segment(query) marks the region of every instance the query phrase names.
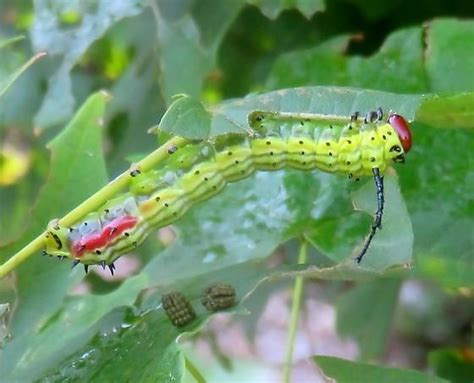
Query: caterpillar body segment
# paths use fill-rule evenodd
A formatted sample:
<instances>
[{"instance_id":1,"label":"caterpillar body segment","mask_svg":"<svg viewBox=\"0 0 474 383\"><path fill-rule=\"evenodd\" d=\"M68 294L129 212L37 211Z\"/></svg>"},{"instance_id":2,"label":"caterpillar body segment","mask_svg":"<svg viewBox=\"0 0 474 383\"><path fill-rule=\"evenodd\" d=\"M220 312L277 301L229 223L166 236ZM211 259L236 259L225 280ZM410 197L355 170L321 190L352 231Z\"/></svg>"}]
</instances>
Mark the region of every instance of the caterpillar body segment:
<instances>
[{"instance_id":1,"label":"caterpillar body segment","mask_svg":"<svg viewBox=\"0 0 474 383\"><path fill-rule=\"evenodd\" d=\"M266 152L267 156L272 152L269 146L275 145L274 155L278 152L282 141L287 150L288 165L296 168L309 169L319 169L333 173L351 174L355 176L364 176L372 174L372 169L376 167L383 173L394 158L399 157L397 162L401 162L405 152L402 147L398 132L389 122L379 121L367 121L359 119L350 120L328 116L308 118L308 115L279 114L255 111L249 116L250 126L254 129L256 137L260 135L269 138L266 142L269 147ZM388 118L393 122L396 121L400 127L404 123L406 127L405 131L409 132L408 125L402 116L392 115ZM260 148L266 139L258 139Z\"/></svg>"},{"instance_id":2,"label":"caterpillar body segment","mask_svg":"<svg viewBox=\"0 0 474 383\"><path fill-rule=\"evenodd\" d=\"M227 147L223 147L220 151L216 151L215 158L215 162L217 163L218 171L227 182L235 182L250 176L256 170L254 161L253 160L252 151L246 140L242 140L242 145L234 145Z\"/></svg>"},{"instance_id":3,"label":"caterpillar body segment","mask_svg":"<svg viewBox=\"0 0 474 383\"><path fill-rule=\"evenodd\" d=\"M249 136L231 135L218 137L214 143L204 142L191 144L169 152L170 156L161 168L143 174L138 168L130 172L132 179L129 189L122 195L111 200L96 212L90 214L70 228L60 227L55 220L49 224L44 240L46 254L74 259L75 263L110 265L119 257L140 245L153 230L173 223L181 217L195 204L219 193L227 184L247 177L256 171L270 171L290 167L303 170L319 170L354 177L372 175L376 183L378 206L374 222L364 245L356 260L360 262L377 230L381 228L383 209L383 173L392 162L404 162L405 154L411 147L411 137L408 124L403 117L392 113L385 122L380 109L362 119L355 115L348 117L254 111L249 116Z\"/></svg>"}]
</instances>

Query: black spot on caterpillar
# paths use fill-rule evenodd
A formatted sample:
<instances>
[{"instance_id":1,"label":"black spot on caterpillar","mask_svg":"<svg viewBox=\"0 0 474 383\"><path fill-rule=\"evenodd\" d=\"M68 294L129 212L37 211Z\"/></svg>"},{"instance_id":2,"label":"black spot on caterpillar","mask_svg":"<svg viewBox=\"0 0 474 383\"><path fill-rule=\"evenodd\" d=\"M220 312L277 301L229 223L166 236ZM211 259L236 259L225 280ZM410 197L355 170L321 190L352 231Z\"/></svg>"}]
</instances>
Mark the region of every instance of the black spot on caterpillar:
<instances>
[{"instance_id":1,"label":"black spot on caterpillar","mask_svg":"<svg viewBox=\"0 0 474 383\"><path fill-rule=\"evenodd\" d=\"M411 137L408 124L404 118L392 113L385 121L380 109L359 120L357 112L349 117L255 111L249 115L249 136L235 135L219 136L211 143L192 143L184 147L168 158L161 169L143 173L134 171L129 190L113 199L99 209L85 217L70 228L58 227L57 221L50 225L44 238L46 254L70 258L86 265L105 263L111 265L121 255L131 251L143 242L152 230L168 225L181 217L196 203L214 196L228 184L242 179L257 171L275 170L289 167L304 170L319 170L357 178L369 175L373 176L377 189L378 208L375 219L363 248L355 259L360 262L377 230L380 229L383 212L383 173L390 164L405 161L405 155L411 147Z\"/></svg>"},{"instance_id":2,"label":"black spot on caterpillar","mask_svg":"<svg viewBox=\"0 0 474 383\"><path fill-rule=\"evenodd\" d=\"M170 293L163 295L161 300L162 302L163 308L171 322L174 326L179 327L185 326L195 319L196 314L191 304L187 298L183 294L179 292L170 292Z\"/></svg>"}]
</instances>

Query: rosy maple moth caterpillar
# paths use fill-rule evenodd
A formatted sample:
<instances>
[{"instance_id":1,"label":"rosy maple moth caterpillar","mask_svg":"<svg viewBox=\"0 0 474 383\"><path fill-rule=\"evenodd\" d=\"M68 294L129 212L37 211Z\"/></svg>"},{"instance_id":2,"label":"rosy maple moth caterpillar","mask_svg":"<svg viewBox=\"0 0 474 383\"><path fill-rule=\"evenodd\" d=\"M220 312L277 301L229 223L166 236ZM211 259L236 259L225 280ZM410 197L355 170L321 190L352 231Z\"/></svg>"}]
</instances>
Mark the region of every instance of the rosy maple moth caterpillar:
<instances>
[{"instance_id":1,"label":"rosy maple moth caterpillar","mask_svg":"<svg viewBox=\"0 0 474 383\"><path fill-rule=\"evenodd\" d=\"M54 221L49 224L44 238L45 254L73 259L74 264L83 263L87 271L88 265L99 264L114 270L113 262L122 255L129 252L142 243L152 230L171 224L180 218L196 203L214 196L230 182L235 182L249 176L256 171L268 171L289 167L308 171L317 169L327 172L356 177L372 175L376 184L378 207L368 236L356 260L360 262L381 224L384 204L383 173L391 163L404 162L406 153L410 150L412 142L408 123L402 116L392 113L384 120L383 111L379 108L362 119L356 113L349 117L309 114L281 113L262 111L254 111L248 115L249 133L219 136L211 142L191 143L181 148L171 148L167 161L159 169L142 173L138 169L131 172L132 182L126 192L109 201L96 212L90 214L70 227L61 227Z\"/></svg>"}]
</instances>

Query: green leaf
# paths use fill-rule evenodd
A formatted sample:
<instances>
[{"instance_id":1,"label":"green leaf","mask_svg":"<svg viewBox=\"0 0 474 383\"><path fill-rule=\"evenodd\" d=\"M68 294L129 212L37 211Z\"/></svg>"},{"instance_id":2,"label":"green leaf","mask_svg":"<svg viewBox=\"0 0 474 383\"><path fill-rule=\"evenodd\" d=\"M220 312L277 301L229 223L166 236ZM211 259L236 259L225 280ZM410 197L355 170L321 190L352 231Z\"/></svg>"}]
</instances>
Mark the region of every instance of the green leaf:
<instances>
[{"instance_id":1,"label":"green leaf","mask_svg":"<svg viewBox=\"0 0 474 383\"><path fill-rule=\"evenodd\" d=\"M313 225L306 233L306 238L321 252L335 262L347 263L348 268L357 268L352 259L356 256L362 247L364 238L367 234L372 220L354 213L354 207L348 203L348 192L343 190L348 187L346 179L341 182L323 186L319 192L311 192L314 188L306 188L300 184L296 184L295 187L300 187L302 197L297 200L300 209L308 211L319 208L320 212L317 225ZM385 199L386 203L383 221L383 229L376 234L370 247L359 267L368 270L375 270L382 271L391 266L403 264L411 261L413 242L412 228L408 212L398 185L398 179L388 174L385 178ZM352 194L353 205L358 209L372 215L376 208L375 187L373 181L369 181ZM303 199L307 195L315 195L314 199ZM326 214L322 214L324 205L327 209ZM308 179L305 184L309 184ZM307 219L311 219L310 215Z\"/></svg>"},{"instance_id":2,"label":"green leaf","mask_svg":"<svg viewBox=\"0 0 474 383\"><path fill-rule=\"evenodd\" d=\"M210 125L211 118L209 114L204 108L200 102L186 95L175 96L175 100L170 106L162 118L159 125L153 129L156 129L169 134L183 137L192 140L202 140L209 137Z\"/></svg>"},{"instance_id":3,"label":"green leaf","mask_svg":"<svg viewBox=\"0 0 474 383\"><path fill-rule=\"evenodd\" d=\"M34 336L29 336L27 344L21 344L27 353L20 364L11 368L9 379L30 381L38 379L48 370L56 366L68 355L85 346L97 332L113 331L114 326L123 326L122 310L111 312L115 309L128 305L134 301L146 282L146 275L141 275L128 281L126 286L106 295L98 295L90 294L80 297L70 297L66 298L59 310L49 317L47 321L43 323ZM83 270L77 270L75 277L83 276ZM8 347L19 347L18 343L13 342Z\"/></svg>"},{"instance_id":4,"label":"green leaf","mask_svg":"<svg viewBox=\"0 0 474 383\"><path fill-rule=\"evenodd\" d=\"M148 153L156 149L156 140L151 139L146 133L149 128L157 122L157 117L162 116L165 110L165 106L156 74L159 58L154 47L156 43L155 29L155 21L149 8L148 11L133 17L122 20L111 27L103 38L93 45L91 53L85 56L95 64L98 60L103 66L103 70L107 76L119 76L111 87L112 99L106 113L108 143L111 144L108 153L108 168L111 174L119 174L129 163L126 158L137 153ZM117 51L119 51L117 63L112 65Z\"/></svg>"},{"instance_id":5,"label":"green leaf","mask_svg":"<svg viewBox=\"0 0 474 383\"><path fill-rule=\"evenodd\" d=\"M325 4L324 0L256 0L248 0L249 3L259 7L264 15L271 19L275 19L279 16L282 11L289 9L297 9L304 14L306 18L310 18L317 12L321 12L325 10Z\"/></svg>"},{"instance_id":6,"label":"green leaf","mask_svg":"<svg viewBox=\"0 0 474 383\"><path fill-rule=\"evenodd\" d=\"M284 230L298 220L307 221L306 217L291 212L287 201L296 197L283 193L271 193L284 185L284 171L271 174L261 173L244 181L230 185L220 194L209 201L197 206L175 225L177 240L173 245L152 259L142 273L125 281L109 298L100 299L89 296L75 298L65 310L54 317L40 344L47 342L53 344L50 352L43 351L44 359L37 360L38 366L49 367L51 376L75 376L77 368L82 379L91 379L96 373L99 379L113 379L117 373L127 374L131 379L139 379L150 370L144 368L128 368L142 364L157 366L155 374L160 374L164 371L162 357L172 345L179 332L170 325L159 308L159 297L170 289L184 292L191 300L197 310L201 310L197 321L189 328L197 330L201 320L208 316L199 305L200 294L207 285L216 282L231 283L236 289L239 298L247 295L260 280L270 277L275 278L281 276L294 277L295 271L304 267L287 267L267 269L262 260L289 237ZM133 292L140 288L147 288L138 304L145 313L153 312L137 319L138 324L120 325L123 319L119 319L113 326L123 328L115 335L108 330L107 335L92 339L85 347L80 343L87 340L98 327L94 324L98 317L89 313L104 313L119 303L132 305ZM355 270L351 268L312 268L311 273L312 278L349 280L360 278L360 273L366 279L380 274ZM72 356L63 361L59 370L53 362L73 348L78 348ZM75 329L67 336L59 337L54 335L71 326ZM146 351L151 341L154 352ZM78 319L70 324L70 316ZM148 341L136 342L143 337ZM125 297L120 302L116 297ZM299 177L309 177L303 173ZM112 326L111 321L103 319Z\"/></svg>"},{"instance_id":7,"label":"green leaf","mask_svg":"<svg viewBox=\"0 0 474 383\"><path fill-rule=\"evenodd\" d=\"M414 255L417 275L431 278L449 286L474 286L474 267L473 258L474 238L471 233L474 222L474 208L471 191L474 181L471 164L472 160L462 154L454 155L455 151L474 147L474 134L473 130L451 129L434 129L422 124L415 124L413 128L415 143L413 150L409 153L406 170L400 173L401 188L405 197L412 221L415 239ZM439 153L448 153L440 159Z\"/></svg>"},{"instance_id":8,"label":"green leaf","mask_svg":"<svg viewBox=\"0 0 474 383\"><path fill-rule=\"evenodd\" d=\"M398 31L388 36L378 52L369 58L344 56L343 52L332 49L325 43L319 46L305 50L290 52L279 57L273 66L267 81L266 88L271 89L300 86L309 84L316 85L341 85L384 90L402 93L426 91L427 85L423 64L422 30L418 27Z\"/></svg>"},{"instance_id":9,"label":"green leaf","mask_svg":"<svg viewBox=\"0 0 474 383\"><path fill-rule=\"evenodd\" d=\"M175 338L197 332L210 315L201 303L201 295L207 286L220 281L230 284L235 287L240 305L224 311L229 313L242 312L241 303L247 294L266 273L266 268L262 262L249 261L236 266L221 269L210 272L202 268L195 271L188 269L192 274L183 279L175 276L174 280L160 281L159 285L144 291L137 303L134 314L130 311L126 312L121 327L113 327L92 339L89 343L64 360L58 372L49 374L44 379L49 382L60 381L66 377L73 376L80 381L114 381L118 380L135 381L155 381L164 382L181 381L184 364L183 356ZM171 291L179 291L190 301L197 314L196 320L181 328L174 328L161 306L161 296ZM148 267L145 274L156 275L153 270Z\"/></svg>"},{"instance_id":10,"label":"green leaf","mask_svg":"<svg viewBox=\"0 0 474 383\"><path fill-rule=\"evenodd\" d=\"M1 41L2 46L0 58L0 92L1 96L0 109L0 135L3 138L8 135L8 128L12 126L23 134L24 132L32 129L30 124L41 100L41 73L42 63L46 63L47 59L40 60L47 53L43 52L39 52L32 56L31 51L24 49L26 43L18 43L24 38L21 36Z\"/></svg>"},{"instance_id":11,"label":"green leaf","mask_svg":"<svg viewBox=\"0 0 474 383\"><path fill-rule=\"evenodd\" d=\"M470 158L462 155L444 155L441 161L438 154L457 148L469 148L474 147L472 130L454 130L453 127L472 127L474 105L473 92L445 95L428 94L409 97L420 97L414 112L400 109L400 104L394 103L385 107L395 111L418 123L412 125L414 146L407 158L407 166L400 173L401 190L407 201L408 210L412 218L415 241L416 270L420 276L432 278L450 286L474 286L474 264L472 260L473 237L470 229L474 224L473 208L469 190L474 182L472 174L469 170ZM430 86L433 71L423 62L423 54L419 27L394 33L384 42L384 47L391 44L395 50L390 49L388 58L405 57L396 69L401 75L397 78L392 77L390 72L380 71L376 64L370 71L368 65L361 81L376 78L379 83L392 89L411 89L421 91ZM307 81L318 72L318 62L298 67L298 53L294 53L291 60L281 61L289 66L282 66L279 72L269 80L272 86L279 86L283 83L288 86L296 86L301 81ZM450 20L433 21L433 28L448 29L447 36L464 36L469 28L469 22L458 23ZM350 85L359 80L349 76L349 69L332 71L323 66L320 70L326 81ZM450 65L457 65L449 70L450 76L457 72L464 78L471 77L464 65L464 60L449 60ZM466 40L461 39L450 45L444 45L443 58L456 57L461 54L457 46ZM438 32L428 41L430 45L442 43L444 37ZM298 77L291 79L291 64L299 69ZM470 62L473 50L467 48L463 53L466 57L466 62ZM423 80L427 84L412 87L414 78ZM403 47L407 41L417 42L411 47ZM444 76L445 67L438 75ZM455 81L452 89L457 90ZM407 74L413 70L413 75ZM286 72L290 74L287 79Z\"/></svg>"},{"instance_id":12,"label":"green leaf","mask_svg":"<svg viewBox=\"0 0 474 383\"><path fill-rule=\"evenodd\" d=\"M261 110L279 112L330 114L349 116L356 111L364 114L380 105L385 110L395 110L410 120L414 118L417 109L426 96L420 95L399 95L385 92L357 89L333 87L303 87L298 88L282 90L256 95L250 95L243 99L224 102L211 108L207 112L199 102L188 96L181 96L176 99L165 114L159 126L160 130L190 138L198 139L210 138L231 133L248 135L248 123L247 118L249 113L256 110ZM208 118L209 112L211 115L210 128Z\"/></svg>"},{"instance_id":13,"label":"green leaf","mask_svg":"<svg viewBox=\"0 0 474 383\"><path fill-rule=\"evenodd\" d=\"M189 2L170 2L160 1L154 10L157 22L158 36L158 45L161 55L160 65L161 73L160 81L165 100L169 102L175 94L185 93L197 99L201 93L204 79L215 66L217 50L225 33L241 8L244 0L234 0L225 2L208 0L203 0L193 4Z\"/></svg>"},{"instance_id":14,"label":"green leaf","mask_svg":"<svg viewBox=\"0 0 474 383\"><path fill-rule=\"evenodd\" d=\"M309 228L312 232L310 241L336 261L340 262L346 260L354 267L351 257L353 246L362 246L362 239L369 227L368 221L360 221L349 203L348 182L333 176L316 172L314 178L298 171L285 173L284 181L289 194L285 203L289 212L293 213L293 219L275 216L275 220L284 224L281 230L287 232L282 239L300 235ZM349 115L356 110L369 111L371 103L398 105L407 117L413 116L421 96L398 96L380 92L354 90L350 89L313 87L286 90L248 97L243 100L227 102L213 109L210 130L211 137L232 132L247 134L247 116L250 111L258 109L307 113L325 113ZM394 177L387 177L386 186L387 199L385 230L378 234L363 264L366 268L381 270L393 265L408 262L411 258L412 237L410 221ZM207 114L199 103L188 97L182 97L173 104L165 115L160 126L168 132L176 132L187 137L198 137L192 126L201 127L202 132L206 132L209 123ZM355 197L356 204L361 210L372 213L375 209L375 192L371 184L357 193ZM345 207L336 212L333 207L338 205L345 200ZM267 183L276 176L262 174ZM269 204L257 198L256 204ZM281 200L275 207L284 205ZM308 200L307 195L315 196ZM331 238L338 239L328 243ZM270 190L264 196L272 194ZM217 232L222 229L216 226Z\"/></svg>"},{"instance_id":15,"label":"green leaf","mask_svg":"<svg viewBox=\"0 0 474 383\"><path fill-rule=\"evenodd\" d=\"M325 45L305 50L290 52L277 59L267 80L267 89L276 89L284 87L292 87L310 84L317 85L340 85L362 87L399 92L421 92L429 90L433 92L461 92L474 91L474 82L471 69L474 65L473 45L474 25L473 21L463 21L450 19L432 21L428 24L426 37L420 27L414 27L397 31L389 35L377 53L368 58L344 56L342 52L330 52ZM424 37L426 41L426 48L422 47Z\"/></svg>"},{"instance_id":16,"label":"green leaf","mask_svg":"<svg viewBox=\"0 0 474 383\"><path fill-rule=\"evenodd\" d=\"M102 119L108 97L104 92L93 94L80 109L68 125L50 144L52 154L49 178L39 195L31 215L30 224L21 241L12 246L1 248L2 262L36 235L44 230L49 219L60 216L94 192L101 185L106 184L105 164L102 155ZM17 299L22 303L16 308L9 327L12 334L12 341L8 343L3 351L0 366L4 377L12 376L12 369L21 374L30 372L30 357L34 358L37 354L30 354L31 338L37 334L52 314L61 306L70 286L83 276L77 271L71 274L70 265L38 257L29 260L17 269L16 284Z\"/></svg>"},{"instance_id":17,"label":"green leaf","mask_svg":"<svg viewBox=\"0 0 474 383\"><path fill-rule=\"evenodd\" d=\"M40 129L56 125L65 121L72 115L75 102L72 90L70 71L91 44L103 35L111 25L123 18L138 14L143 9L144 0L134 0L128 1L116 0L105 2L72 2L65 0L39 0L34 2L36 15L31 31L33 45L36 50L46 51L52 56L60 56L60 63L56 70L50 78L48 84L48 90L40 109L35 116L35 123ZM63 16L72 12L77 15L78 23L70 24L62 22Z\"/></svg>"},{"instance_id":18,"label":"green leaf","mask_svg":"<svg viewBox=\"0 0 474 383\"><path fill-rule=\"evenodd\" d=\"M425 123L434 127L445 128L474 128L474 111L473 107L474 103L474 92L469 93L463 93L451 95L445 95L435 96L425 99L421 104L416 114L416 120Z\"/></svg>"},{"instance_id":19,"label":"green leaf","mask_svg":"<svg viewBox=\"0 0 474 383\"><path fill-rule=\"evenodd\" d=\"M427 27L426 34L426 63L427 73L431 86L432 91L437 92L457 92L474 91L474 77L471 70L474 66L474 21L470 20L446 19L431 21Z\"/></svg>"},{"instance_id":20,"label":"green leaf","mask_svg":"<svg viewBox=\"0 0 474 383\"><path fill-rule=\"evenodd\" d=\"M240 303L228 313L242 313L248 303L243 299L263 280L270 291L276 288L272 281L301 275L334 285L334 281L358 281L354 290L339 300L339 326L343 333L358 338L363 358L380 357L396 301L398 280L408 277L431 278L427 286L431 293L434 280L442 289L473 286L474 208L472 201L473 93L472 70L473 64L471 4L463 9L463 20L437 19L419 26L418 21L450 14L460 16L459 8L452 4L423 5L406 13L400 0L385 4L375 1L332 2L325 13L313 15L324 8L323 0L251 0L111 1L105 6L95 1L38 0L32 5L8 1L0 7L6 34L22 33L31 26L32 40L2 50L1 74L9 75L20 67L42 43L50 56L26 72L0 100L0 138L29 144L34 158L33 167L20 186L0 192L1 239L11 240L25 215L30 226L16 248L41 231L50 218L58 217L106 183L102 152L104 148L112 177L126 166L121 159L150 151L157 143L144 132L157 121L174 92L191 94L169 110L164 122L171 132L202 140L230 133L248 135L247 114L256 109L293 112L349 114L358 109L362 114L379 106L405 115L412 123L414 143L404 166L395 166L400 181L390 171L386 176L387 205L384 225L360 267L352 261L354 251L361 246L371 222L375 204L373 180L357 184L330 174L289 170L256 174L243 181L229 185L217 196L192 208L185 217L168 229L177 237L164 251L155 234L138 251L143 268L125 281L104 281L92 273L85 281L94 293L66 296L83 274L57 261L33 259L19 269L16 276L0 282L0 302L10 302L5 343L0 363L3 381L33 381L43 376L50 381L182 381L184 376L183 353L176 339L196 333L210 316L199 303L199 295L210 281L231 282L237 287ZM90 117L74 123L75 134L55 142L49 180L34 210L36 195L47 169L41 150L47 137L32 137L32 119L42 102L40 128L62 121L71 114L75 103L101 87L113 89L114 98L106 116L107 134L103 149L97 121L104 113L89 108ZM440 343L466 335L459 329L469 318L469 302L448 295L427 311L429 296L403 317L407 321L419 321L421 326L406 335ZM160 296L170 289L184 290L198 310L198 319L183 329L172 328L160 306ZM469 350L442 350L430 357L430 366L449 380L463 379ZM361 381L409 381L414 372L384 368L374 379L372 373L382 368L340 361L333 374L346 373L346 382L358 377L359 368L370 369ZM284 243L284 264L293 262L293 239L306 238L313 246L310 265L265 267L266 258ZM237 374L220 375L220 381L251 378L255 372L236 362ZM413 237L407 210L413 220L416 262L410 272L399 264L409 260ZM248 92L261 89L269 72L268 87L305 87L257 95ZM205 102L244 95L248 96L209 107ZM13 246L2 249L2 260L13 253ZM213 373L199 365L205 377L212 381ZM352 38L344 34L350 31L361 31ZM324 296L331 295L331 289L323 288ZM341 88L335 85L367 88Z\"/></svg>"},{"instance_id":21,"label":"green leaf","mask_svg":"<svg viewBox=\"0 0 474 383\"><path fill-rule=\"evenodd\" d=\"M368 360L381 356L385 350L389 337L390 329L395 309L397 305L399 292L401 281L397 279L381 279L370 282L361 283L340 297L337 302L337 323L338 333L343 336L354 338L359 344L361 359Z\"/></svg>"},{"instance_id":22,"label":"green leaf","mask_svg":"<svg viewBox=\"0 0 474 383\"><path fill-rule=\"evenodd\" d=\"M6 47L19 41L21 41L26 37L24 36L21 35L6 39L4 39L0 40L0 49L2 49Z\"/></svg>"},{"instance_id":23,"label":"green leaf","mask_svg":"<svg viewBox=\"0 0 474 383\"><path fill-rule=\"evenodd\" d=\"M2 97L13 84L21 75L24 72L34 63L41 58L45 56L45 52L42 52L37 54L31 58L21 66L8 76L5 78L0 78L0 97Z\"/></svg>"},{"instance_id":24,"label":"green leaf","mask_svg":"<svg viewBox=\"0 0 474 383\"><path fill-rule=\"evenodd\" d=\"M250 111L261 110L279 112L331 114L345 116L349 116L357 110L363 115L379 106L386 110L395 110L409 120L413 119L421 101L426 97L422 95L404 95L385 92L353 88L308 86L299 88L286 89L255 95L250 95L240 100L224 102L211 109L212 116L210 137L228 133L245 132L248 125L247 118Z\"/></svg>"},{"instance_id":25,"label":"green leaf","mask_svg":"<svg viewBox=\"0 0 474 383\"><path fill-rule=\"evenodd\" d=\"M473 351L467 347L465 356L460 348L459 350L446 348L430 352L428 356L428 363L437 375L446 379L452 382L461 383L472 383L474 376L474 362L469 357L468 353Z\"/></svg>"},{"instance_id":26,"label":"green leaf","mask_svg":"<svg viewBox=\"0 0 474 383\"><path fill-rule=\"evenodd\" d=\"M412 225L410 219L398 182L398 178L387 174L384 178L385 197L386 205L384 210L383 227L376 236L364 259L363 267L382 270L391 266L399 264L410 263L412 259L413 237ZM376 211L376 202L374 196L376 193L375 185L370 185L367 183L365 188L360 188L354 196L354 204L356 209L368 212L372 212Z\"/></svg>"},{"instance_id":27,"label":"green leaf","mask_svg":"<svg viewBox=\"0 0 474 383\"><path fill-rule=\"evenodd\" d=\"M443 379L427 375L417 371L383 367L367 364L353 362L333 357L321 356L315 356L314 359L317 364L322 370L325 376L335 379L339 383L364 383L369 382L392 383L448 383Z\"/></svg>"}]
</instances>

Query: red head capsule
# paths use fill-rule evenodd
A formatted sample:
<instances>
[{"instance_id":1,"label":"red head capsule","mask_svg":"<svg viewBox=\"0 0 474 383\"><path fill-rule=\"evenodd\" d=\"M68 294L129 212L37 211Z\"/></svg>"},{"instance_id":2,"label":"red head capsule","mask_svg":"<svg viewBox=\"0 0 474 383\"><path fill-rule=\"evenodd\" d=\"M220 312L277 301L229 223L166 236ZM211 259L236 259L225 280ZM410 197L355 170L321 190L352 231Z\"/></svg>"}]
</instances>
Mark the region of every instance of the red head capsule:
<instances>
[{"instance_id":1,"label":"red head capsule","mask_svg":"<svg viewBox=\"0 0 474 383\"><path fill-rule=\"evenodd\" d=\"M389 124L393 127L397 134L399 138L405 153L409 151L412 145L412 140L411 133L408 122L401 116L397 114L391 114L388 119Z\"/></svg>"}]
</instances>

